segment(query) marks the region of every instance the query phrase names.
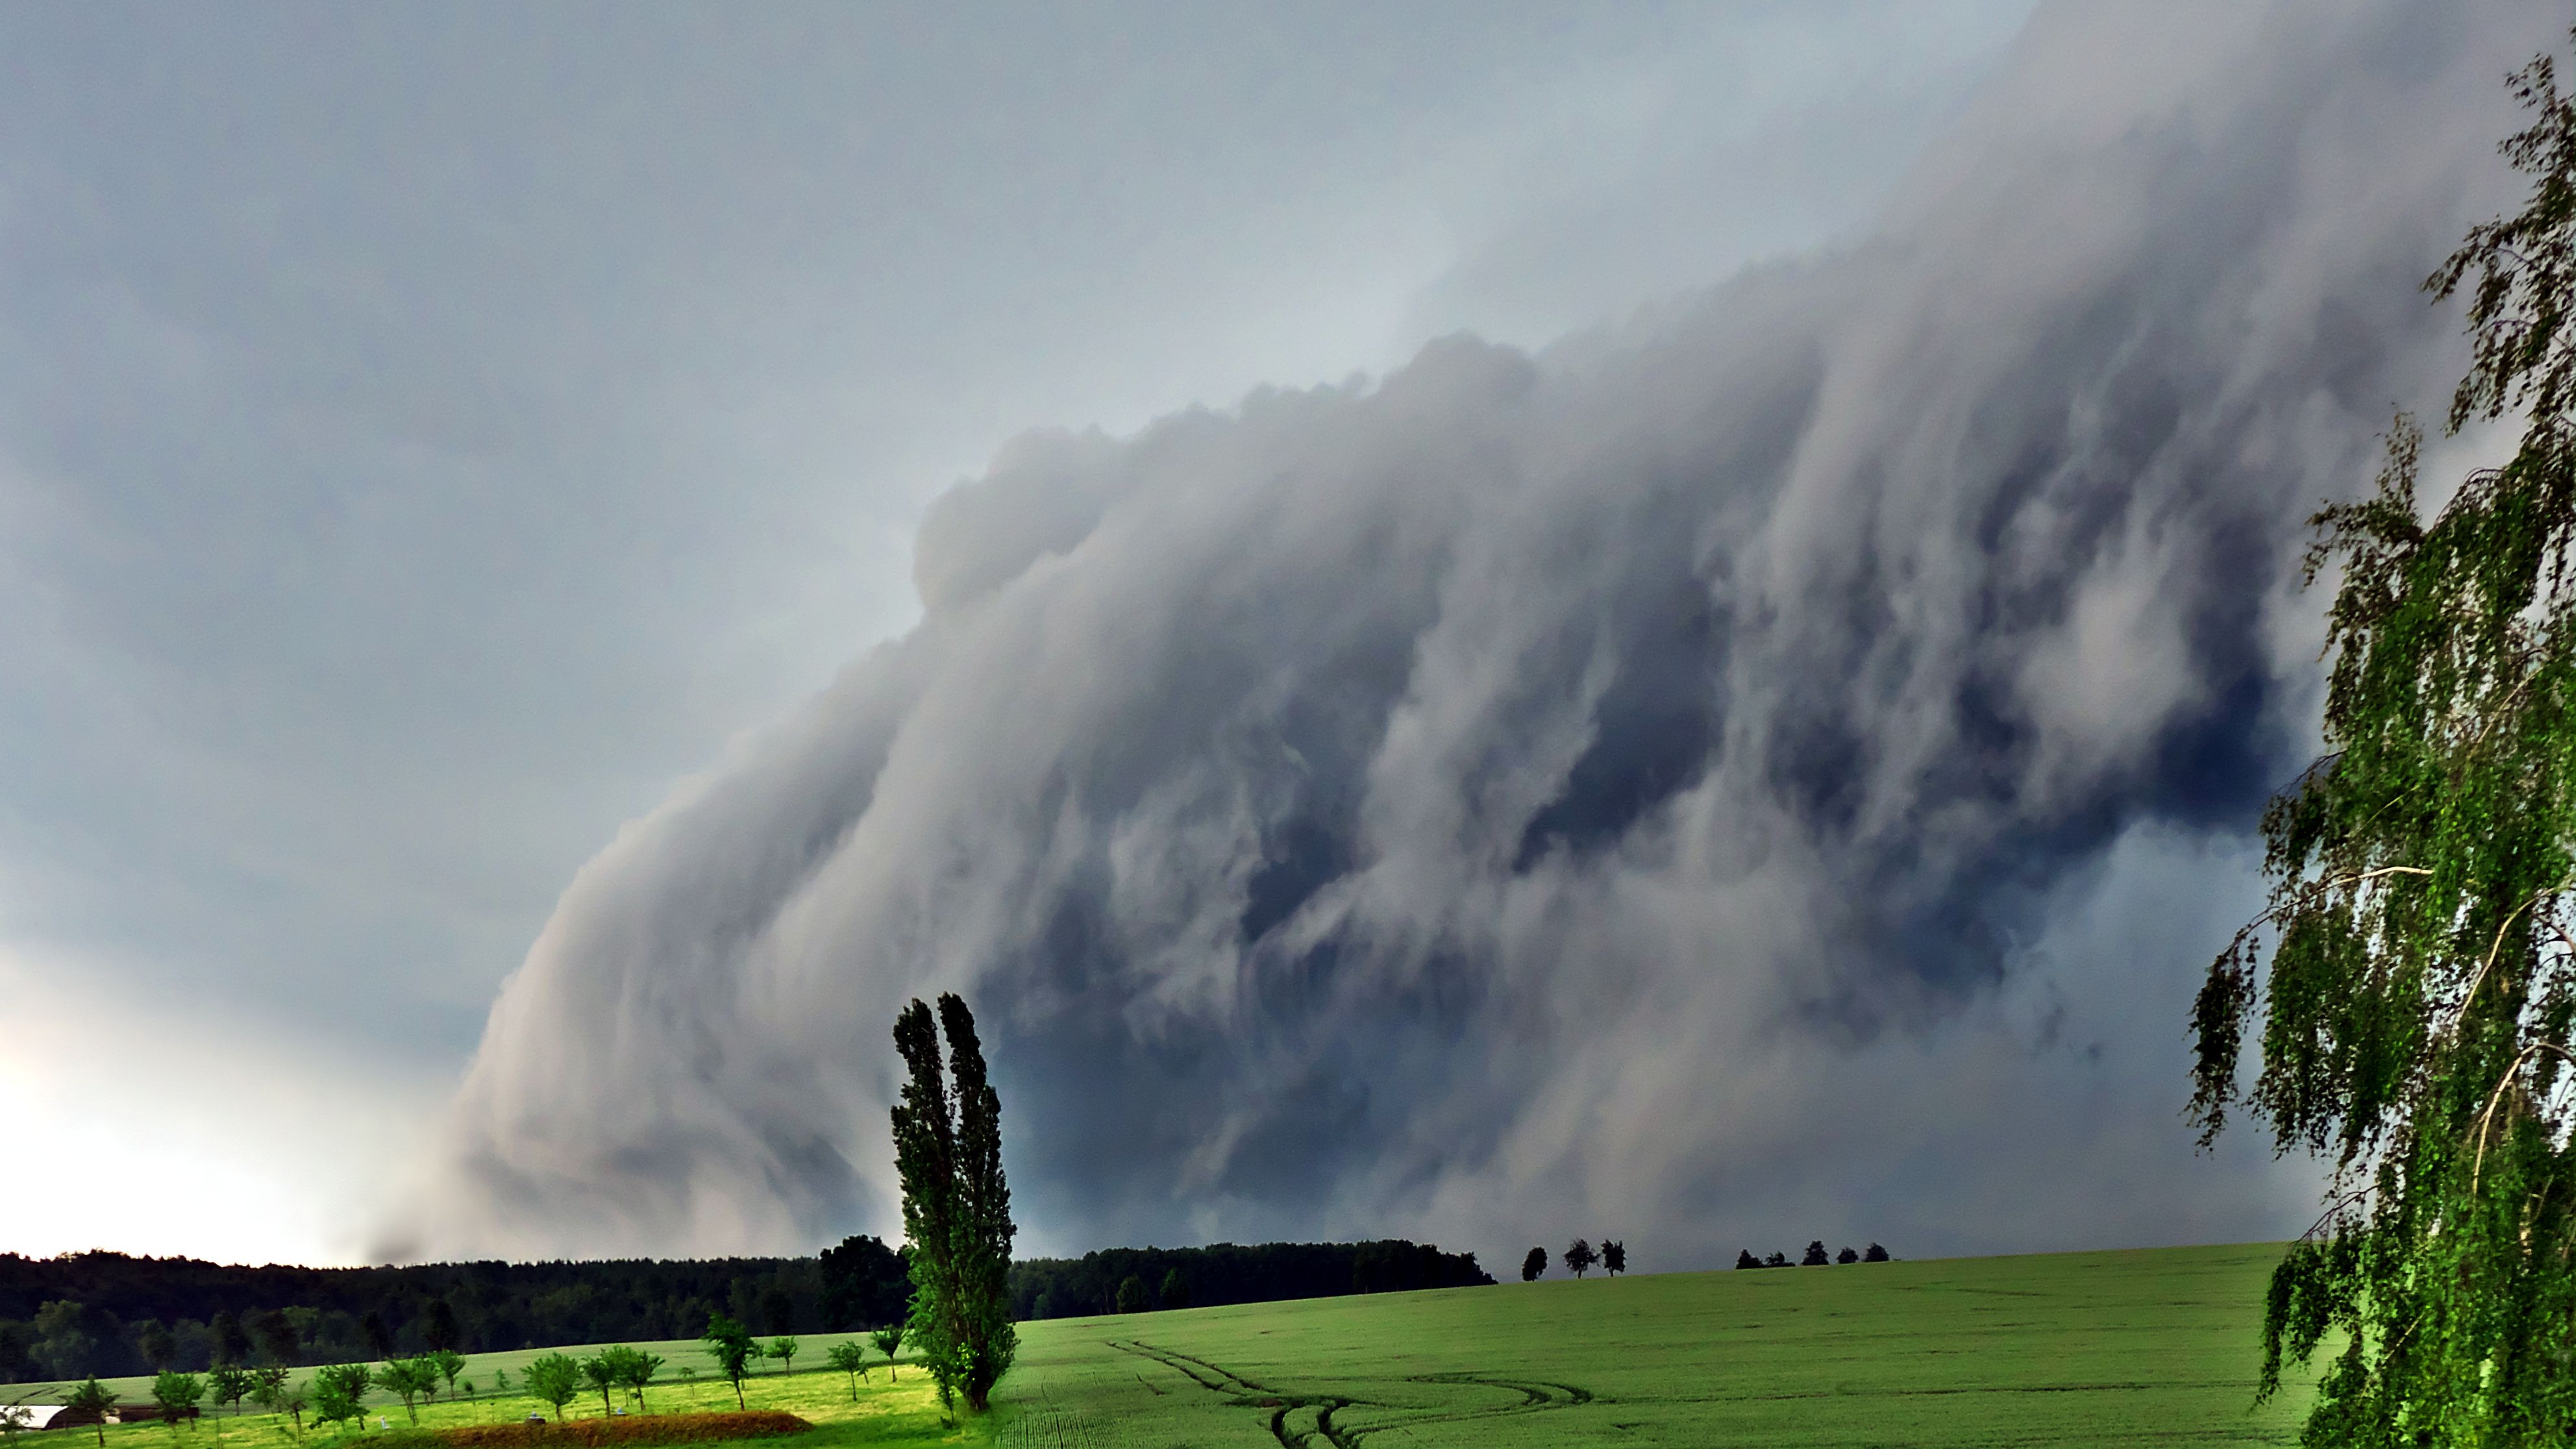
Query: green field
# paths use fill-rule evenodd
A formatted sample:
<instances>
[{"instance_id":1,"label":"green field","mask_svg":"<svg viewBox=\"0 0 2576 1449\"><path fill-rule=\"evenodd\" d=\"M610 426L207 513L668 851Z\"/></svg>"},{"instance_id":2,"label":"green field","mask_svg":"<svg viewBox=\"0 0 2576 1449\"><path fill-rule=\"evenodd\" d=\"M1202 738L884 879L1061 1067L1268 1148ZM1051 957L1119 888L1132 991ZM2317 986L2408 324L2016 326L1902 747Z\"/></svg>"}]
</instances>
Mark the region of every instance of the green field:
<instances>
[{"instance_id":1,"label":"green field","mask_svg":"<svg viewBox=\"0 0 2576 1449\"><path fill-rule=\"evenodd\" d=\"M989 1443L1009 1449L1156 1449L1651 1445L1709 1446L2278 1445L2294 1442L2301 1395L2252 1409L2259 1303L2278 1246L2258 1245L1590 1279L1041 1322L1023 1325L1020 1356L990 1419L944 1430L922 1374L908 1369L893 1387L879 1368L855 1405L841 1376L804 1370L833 1339L809 1337L798 1374L753 1379L749 1406L799 1411L822 1426L798 1446ZM652 1391L653 1410L733 1405L696 1343L651 1345L699 1379ZM215 1423L187 1430L146 1424L109 1430L110 1449L214 1446ZM528 1400L484 1400L425 1407L425 1424L524 1418ZM242 1449L289 1449L291 1429L249 1414L221 1425L224 1442ZM486 1385L495 1366L519 1376L532 1353L476 1355L469 1376Z\"/></svg>"}]
</instances>

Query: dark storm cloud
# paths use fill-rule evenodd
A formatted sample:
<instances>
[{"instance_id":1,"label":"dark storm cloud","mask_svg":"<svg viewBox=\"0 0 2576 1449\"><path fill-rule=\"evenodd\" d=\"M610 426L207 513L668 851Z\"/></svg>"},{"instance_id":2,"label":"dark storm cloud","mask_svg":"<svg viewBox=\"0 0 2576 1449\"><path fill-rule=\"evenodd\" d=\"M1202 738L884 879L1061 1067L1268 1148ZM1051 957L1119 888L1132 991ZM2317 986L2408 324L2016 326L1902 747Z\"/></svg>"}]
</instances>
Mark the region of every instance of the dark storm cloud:
<instances>
[{"instance_id":1,"label":"dark storm cloud","mask_svg":"<svg viewBox=\"0 0 2576 1449\"><path fill-rule=\"evenodd\" d=\"M2047 11L1864 244L1743 276L1684 308L1529 355L1459 336L1372 385L1266 393L1117 438L1032 433L932 509L917 546L924 621L622 835L582 871L497 1005L452 1120L452 1152L398 1241L419 1251L801 1246L854 1223L885 1228L886 1025L904 997L959 989L990 1025L1024 1219L1041 1248L1203 1235L1407 1231L1492 1250L1604 1228L1633 1232L1668 1266L1795 1234L1910 1235L1919 1249L2278 1232L2304 1184L2255 1162L2192 1163L2178 1122L2180 1013L2195 965L2251 904L2245 827L2308 741L2317 604L2290 589L2304 513L2364 478L2391 403L2435 400L2454 351L2413 285L2472 214L2499 201L2500 72L2552 37L2535 9L2165 4Z\"/></svg>"}]
</instances>

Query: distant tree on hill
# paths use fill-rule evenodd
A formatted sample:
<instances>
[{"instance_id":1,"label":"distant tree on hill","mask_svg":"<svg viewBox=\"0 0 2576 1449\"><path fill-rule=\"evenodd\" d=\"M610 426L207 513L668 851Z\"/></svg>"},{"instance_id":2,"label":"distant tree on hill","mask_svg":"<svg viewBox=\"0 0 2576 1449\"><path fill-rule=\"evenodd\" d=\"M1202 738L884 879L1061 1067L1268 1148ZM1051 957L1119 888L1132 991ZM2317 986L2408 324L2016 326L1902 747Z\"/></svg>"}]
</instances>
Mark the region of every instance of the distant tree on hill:
<instances>
[{"instance_id":1,"label":"distant tree on hill","mask_svg":"<svg viewBox=\"0 0 2576 1449\"><path fill-rule=\"evenodd\" d=\"M1863 1261L1870 1263L1880 1263L1890 1261L1890 1257L1886 1249L1873 1241L1863 1255Z\"/></svg>"},{"instance_id":2,"label":"distant tree on hill","mask_svg":"<svg viewBox=\"0 0 2576 1449\"><path fill-rule=\"evenodd\" d=\"M901 1324L891 1324L875 1330L868 1336L870 1340L887 1359L890 1383L897 1382L895 1363L902 1346L906 1331Z\"/></svg>"},{"instance_id":3,"label":"distant tree on hill","mask_svg":"<svg viewBox=\"0 0 2576 1449\"><path fill-rule=\"evenodd\" d=\"M1859 1254L1847 1245L1840 1250L1835 1259L1837 1264L1848 1265L1859 1261Z\"/></svg>"},{"instance_id":4,"label":"distant tree on hill","mask_svg":"<svg viewBox=\"0 0 2576 1449\"><path fill-rule=\"evenodd\" d=\"M90 1315L84 1304L70 1300L56 1300L41 1304L32 1322L36 1336L35 1357L45 1365L52 1376L68 1379L86 1374L98 1348L98 1336L91 1331Z\"/></svg>"},{"instance_id":5,"label":"distant tree on hill","mask_svg":"<svg viewBox=\"0 0 2576 1449\"><path fill-rule=\"evenodd\" d=\"M1735 1266L1737 1270L1758 1269L1765 1265L1748 1250L1740 1250Z\"/></svg>"},{"instance_id":6,"label":"distant tree on hill","mask_svg":"<svg viewBox=\"0 0 2576 1449\"><path fill-rule=\"evenodd\" d=\"M146 1366L157 1372L169 1368L177 1355L177 1342L170 1329L159 1318L152 1318L144 1321L135 1334L135 1345Z\"/></svg>"},{"instance_id":7,"label":"distant tree on hill","mask_svg":"<svg viewBox=\"0 0 2576 1449\"><path fill-rule=\"evenodd\" d=\"M175 1428L195 1410L205 1391L204 1381L196 1374L163 1369L155 1376L152 1392L164 1420Z\"/></svg>"},{"instance_id":8,"label":"distant tree on hill","mask_svg":"<svg viewBox=\"0 0 2576 1449\"><path fill-rule=\"evenodd\" d=\"M271 1309L255 1314L246 1326L261 1355L274 1365L292 1365L300 1355L300 1335L295 1323L280 1310Z\"/></svg>"},{"instance_id":9,"label":"distant tree on hill","mask_svg":"<svg viewBox=\"0 0 2576 1449\"><path fill-rule=\"evenodd\" d=\"M743 1380L749 1372L750 1361L759 1351L758 1345L746 1328L737 1320L719 1312L711 1315L708 1328L701 1339L718 1365L719 1370L737 1390L738 1409L747 1408L742 1389Z\"/></svg>"},{"instance_id":10,"label":"distant tree on hill","mask_svg":"<svg viewBox=\"0 0 2576 1449\"><path fill-rule=\"evenodd\" d=\"M1789 1261L1783 1252L1774 1251L1766 1256L1762 1263L1764 1267L1784 1267L1789 1266Z\"/></svg>"},{"instance_id":11,"label":"distant tree on hill","mask_svg":"<svg viewBox=\"0 0 2576 1449\"><path fill-rule=\"evenodd\" d=\"M867 1371L865 1347L858 1340L843 1340L832 1345L826 1354L826 1363L832 1369L843 1372L849 1377L851 1400L854 1404L858 1401L857 1388Z\"/></svg>"},{"instance_id":12,"label":"distant tree on hill","mask_svg":"<svg viewBox=\"0 0 2576 1449\"><path fill-rule=\"evenodd\" d=\"M1525 1256L1521 1268L1522 1281L1529 1282L1534 1281L1543 1276L1548 1264L1548 1255L1543 1247L1532 1247Z\"/></svg>"},{"instance_id":13,"label":"distant tree on hill","mask_svg":"<svg viewBox=\"0 0 2576 1449\"><path fill-rule=\"evenodd\" d=\"M1816 1240L1809 1243L1800 1266L1825 1266L1830 1264L1830 1256L1820 1240Z\"/></svg>"},{"instance_id":14,"label":"distant tree on hill","mask_svg":"<svg viewBox=\"0 0 2576 1449\"><path fill-rule=\"evenodd\" d=\"M1119 1284L1115 1299L1115 1311L1121 1314L1131 1314L1145 1311L1151 1306L1143 1280L1138 1275L1130 1274Z\"/></svg>"},{"instance_id":15,"label":"distant tree on hill","mask_svg":"<svg viewBox=\"0 0 2576 1449\"><path fill-rule=\"evenodd\" d=\"M875 1236L851 1236L820 1254L822 1330L832 1332L857 1331L903 1317L907 1310L910 1289L907 1265L902 1255Z\"/></svg>"},{"instance_id":16,"label":"distant tree on hill","mask_svg":"<svg viewBox=\"0 0 2576 1449\"><path fill-rule=\"evenodd\" d=\"M421 1330L423 1344L434 1352L456 1351L462 1347L462 1339L452 1306L442 1297L431 1301L422 1319Z\"/></svg>"},{"instance_id":17,"label":"distant tree on hill","mask_svg":"<svg viewBox=\"0 0 2576 1449\"><path fill-rule=\"evenodd\" d=\"M247 1362L252 1348L250 1336L243 1328L240 1319L228 1309L214 1314L209 1326L212 1339L212 1359L217 1364L239 1365Z\"/></svg>"},{"instance_id":18,"label":"distant tree on hill","mask_svg":"<svg viewBox=\"0 0 2576 1449\"><path fill-rule=\"evenodd\" d=\"M1586 1239L1578 1238L1570 1243L1562 1256L1567 1268L1579 1279L1598 1261L1598 1254Z\"/></svg>"},{"instance_id":19,"label":"distant tree on hill","mask_svg":"<svg viewBox=\"0 0 2576 1449\"><path fill-rule=\"evenodd\" d=\"M393 1356L394 1336L381 1310L371 1308L360 1320L359 1327L366 1344L379 1359L389 1359Z\"/></svg>"},{"instance_id":20,"label":"distant tree on hill","mask_svg":"<svg viewBox=\"0 0 2576 1449\"><path fill-rule=\"evenodd\" d=\"M1626 1255L1623 1243L1615 1240L1603 1240L1600 1249L1602 1264L1608 1275L1615 1276L1626 1270Z\"/></svg>"},{"instance_id":21,"label":"distant tree on hill","mask_svg":"<svg viewBox=\"0 0 2576 1449\"><path fill-rule=\"evenodd\" d=\"M1184 1309L1190 1306L1190 1291L1186 1277L1178 1267L1173 1267L1165 1273L1158 1294L1162 1308L1167 1310Z\"/></svg>"},{"instance_id":22,"label":"distant tree on hill","mask_svg":"<svg viewBox=\"0 0 2576 1449\"><path fill-rule=\"evenodd\" d=\"M72 1414L90 1420L96 1428L99 1448L104 1449L104 1417L116 1404L115 1396L93 1375L70 1391L65 1397L65 1409Z\"/></svg>"}]
</instances>

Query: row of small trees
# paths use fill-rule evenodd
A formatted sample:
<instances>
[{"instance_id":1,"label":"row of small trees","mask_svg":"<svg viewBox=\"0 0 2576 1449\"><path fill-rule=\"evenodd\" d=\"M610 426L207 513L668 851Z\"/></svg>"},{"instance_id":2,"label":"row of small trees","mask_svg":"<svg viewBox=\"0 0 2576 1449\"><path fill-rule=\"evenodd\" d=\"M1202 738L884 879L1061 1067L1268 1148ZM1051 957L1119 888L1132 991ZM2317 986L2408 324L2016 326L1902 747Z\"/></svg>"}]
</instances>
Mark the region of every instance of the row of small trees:
<instances>
[{"instance_id":1,"label":"row of small trees","mask_svg":"<svg viewBox=\"0 0 2576 1449\"><path fill-rule=\"evenodd\" d=\"M1627 1270L1626 1252L1622 1241L1604 1239L1597 1249L1586 1239L1578 1238L1570 1243L1563 1253L1564 1266L1579 1279L1594 1267L1600 1266L1613 1276ZM1548 1255L1544 1248L1532 1247L1525 1256L1521 1268L1523 1282L1535 1281L1547 1271Z\"/></svg>"},{"instance_id":2,"label":"row of small trees","mask_svg":"<svg viewBox=\"0 0 2576 1449\"><path fill-rule=\"evenodd\" d=\"M1873 1241L1865 1252L1857 1252L1847 1245L1837 1254L1829 1255L1821 1240L1813 1240L1808 1246L1798 1266L1825 1266L1835 1263L1847 1265L1857 1262L1877 1263L1890 1261L1890 1254L1880 1245ZM1763 1258L1758 1258L1748 1250L1742 1250L1734 1267L1740 1270L1792 1266L1785 1254L1776 1251Z\"/></svg>"}]
</instances>

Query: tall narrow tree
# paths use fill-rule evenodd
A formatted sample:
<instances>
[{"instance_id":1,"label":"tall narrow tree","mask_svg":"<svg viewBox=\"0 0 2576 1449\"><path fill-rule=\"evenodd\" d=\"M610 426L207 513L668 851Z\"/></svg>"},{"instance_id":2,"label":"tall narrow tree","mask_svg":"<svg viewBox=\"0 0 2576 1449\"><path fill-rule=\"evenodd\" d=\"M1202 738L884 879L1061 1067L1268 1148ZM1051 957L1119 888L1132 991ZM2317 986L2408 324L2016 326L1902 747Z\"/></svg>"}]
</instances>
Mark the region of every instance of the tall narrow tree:
<instances>
[{"instance_id":1,"label":"tall narrow tree","mask_svg":"<svg viewBox=\"0 0 2576 1449\"><path fill-rule=\"evenodd\" d=\"M2268 1126L2277 1148L2327 1156L2335 1167L2325 1212L2274 1272L2264 1328L2263 1392L2278 1388L2282 1364L2337 1345L2319 1383L2305 1442L2349 1446L2567 1444L2576 1434L2576 1102L2576 897L2576 398L2576 114L2543 56L2512 81L2536 119L2502 151L2537 183L2523 212L2479 227L2426 285L2441 297L2467 287L2473 362L2451 405L2449 427L2519 415L2520 448L2502 468L2474 472L2427 517L2416 501L2420 432L2400 417L2374 497L2322 510L2306 576L2341 567L2329 618L2323 757L2272 803L2264 820L2271 902L2214 963L2196 1006L2196 1113L2206 1145L2240 1102ZM2243 1032L2260 1016L2259 1073L2239 1091Z\"/></svg>"},{"instance_id":2,"label":"tall narrow tree","mask_svg":"<svg viewBox=\"0 0 2576 1449\"><path fill-rule=\"evenodd\" d=\"M1009 1314L1007 1276L1014 1230L1001 1160L998 1096L991 1086L971 1014L956 994L941 995L936 1025L929 1007L915 999L898 1018L893 1033L909 1075L891 1115L913 1285L908 1334L939 1386L944 1404L962 1394L970 1411L987 1409L990 1389L1011 1363L1017 1340ZM943 1075L939 1046L943 1030L948 1046L947 1070Z\"/></svg>"}]
</instances>

